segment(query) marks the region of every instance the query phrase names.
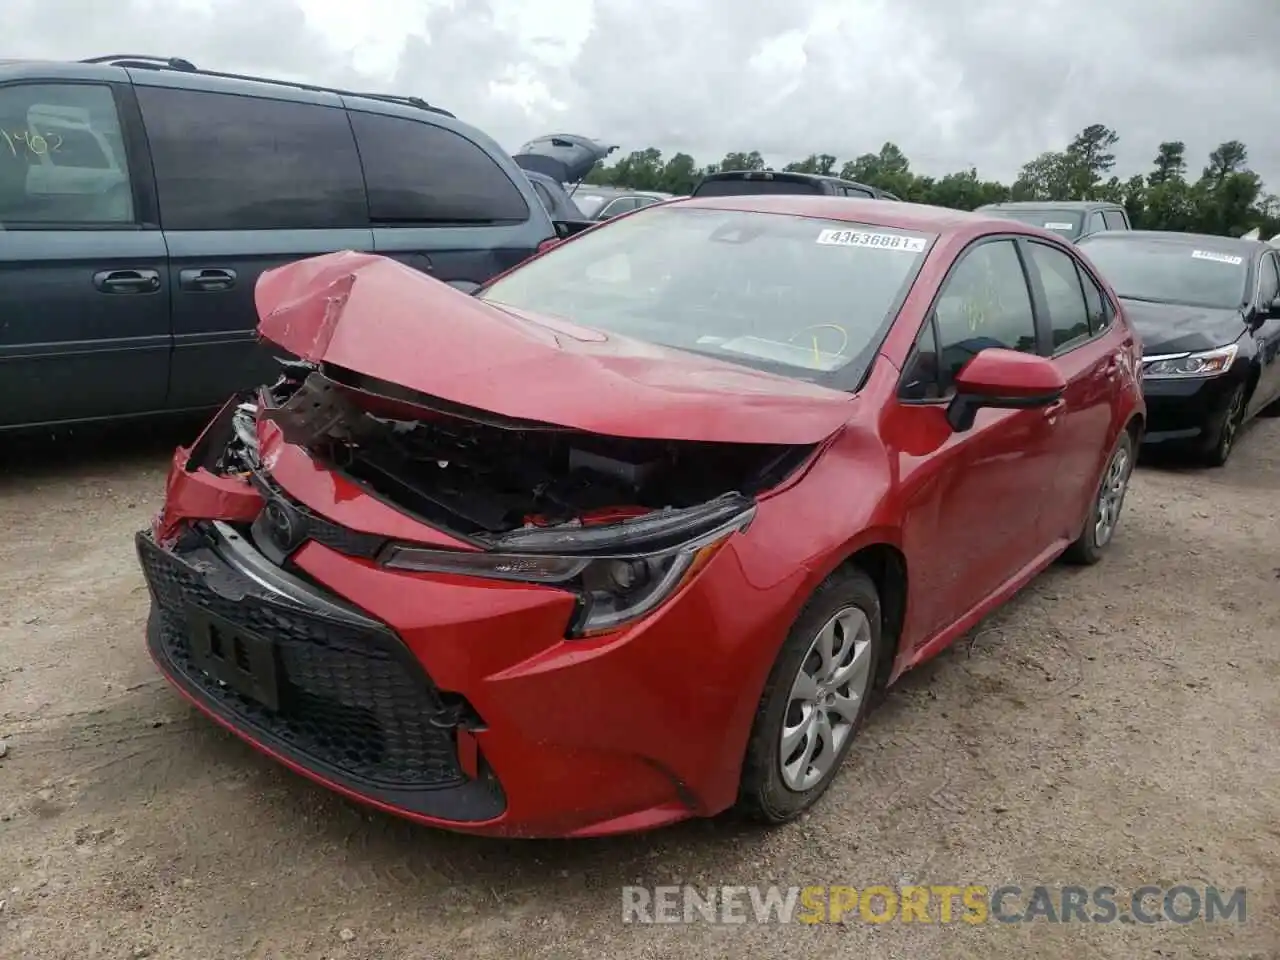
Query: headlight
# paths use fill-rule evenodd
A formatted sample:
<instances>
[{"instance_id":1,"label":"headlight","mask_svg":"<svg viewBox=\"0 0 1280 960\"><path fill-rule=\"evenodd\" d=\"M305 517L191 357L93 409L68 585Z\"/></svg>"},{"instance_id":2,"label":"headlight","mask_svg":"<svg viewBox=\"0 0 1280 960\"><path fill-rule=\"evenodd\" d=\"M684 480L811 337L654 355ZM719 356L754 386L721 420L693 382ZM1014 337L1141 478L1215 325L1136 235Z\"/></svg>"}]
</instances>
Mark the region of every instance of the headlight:
<instances>
[{"instance_id":1,"label":"headlight","mask_svg":"<svg viewBox=\"0 0 1280 960\"><path fill-rule=\"evenodd\" d=\"M754 507L727 522L676 547L650 553L622 553L584 557L489 552L464 552L396 545L387 548L380 559L384 566L402 570L462 575L490 579L558 586L577 594L580 603L568 634L575 637L596 635L617 629L641 618L656 609L709 560L730 535L747 527L754 515Z\"/></svg>"},{"instance_id":2,"label":"headlight","mask_svg":"<svg viewBox=\"0 0 1280 960\"><path fill-rule=\"evenodd\" d=\"M1229 370L1238 352L1236 343L1227 346L1200 352L1145 358L1143 362L1143 375L1148 378L1209 377L1221 374Z\"/></svg>"}]
</instances>

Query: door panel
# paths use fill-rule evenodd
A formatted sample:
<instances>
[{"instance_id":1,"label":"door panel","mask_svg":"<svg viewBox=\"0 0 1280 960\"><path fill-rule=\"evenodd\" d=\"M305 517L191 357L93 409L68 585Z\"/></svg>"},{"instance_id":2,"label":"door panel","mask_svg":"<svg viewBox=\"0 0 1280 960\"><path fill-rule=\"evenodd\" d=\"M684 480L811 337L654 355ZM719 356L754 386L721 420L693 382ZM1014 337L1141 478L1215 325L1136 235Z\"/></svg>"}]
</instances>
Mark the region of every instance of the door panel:
<instances>
[{"instance_id":1,"label":"door panel","mask_svg":"<svg viewBox=\"0 0 1280 960\"><path fill-rule=\"evenodd\" d=\"M1043 520L1045 541L1075 539L1111 445L1111 437L1116 431L1114 399L1122 376L1123 346L1119 332L1110 332L1110 314L1101 290L1066 249L1035 241L1025 243L1033 290L1049 328L1054 361L1067 383L1058 415L1054 418L1051 454L1056 464L1052 497L1047 497Z\"/></svg>"},{"instance_id":2,"label":"door panel","mask_svg":"<svg viewBox=\"0 0 1280 960\"><path fill-rule=\"evenodd\" d=\"M166 401L171 409L216 406L230 394L274 378L278 369L268 348L256 342L255 284L262 272L302 258L345 249L372 250L362 172L346 113L338 96L281 87L270 96L247 96L239 88L219 89L220 79L200 77L204 89L179 89L165 72L134 71L137 97L151 148L162 224L168 246L173 319L173 360Z\"/></svg>"},{"instance_id":3,"label":"door panel","mask_svg":"<svg viewBox=\"0 0 1280 960\"><path fill-rule=\"evenodd\" d=\"M957 434L946 423L945 409L954 392L954 378L975 354L992 347L1038 353L1039 341L1027 279L1017 248L1011 239L981 241L963 254L942 285L932 316L921 333L902 377L902 402L885 439L897 451L901 485L908 502L903 532L904 550L912 559L912 599L907 642L921 644L983 602L1044 552L1048 545L1041 522L1046 498L1052 496L1056 466L1053 454L1057 410L980 410L973 428Z\"/></svg>"},{"instance_id":4,"label":"door panel","mask_svg":"<svg viewBox=\"0 0 1280 960\"><path fill-rule=\"evenodd\" d=\"M116 88L100 83L16 82L0 86L0 427L158 412L164 405L171 341L165 240L158 230L141 229L135 209L137 178L130 176L139 159L126 145Z\"/></svg>"},{"instance_id":5,"label":"door panel","mask_svg":"<svg viewBox=\"0 0 1280 960\"><path fill-rule=\"evenodd\" d=\"M957 435L946 423L943 405L904 406L893 422L903 436L887 439L899 449L899 474L906 507L902 546L906 555L913 558L910 620L907 626L906 641L918 647L990 596L1043 550L1047 544L1038 535L1041 507L1052 479L1052 426L1042 410L980 410L973 428ZM906 436L946 438L937 448L923 455L910 449Z\"/></svg>"},{"instance_id":6,"label":"door panel","mask_svg":"<svg viewBox=\"0 0 1280 960\"><path fill-rule=\"evenodd\" d=\"M251 388L274 379L279 371L270 345L258 343L256 331L258 320L253 293L258 276L264 271L307 257L339 250L372 251L372 236L368 229L343 230L215 231L167 232L173 311L173 372L168 383L168 403L173 410L221 404L233 392Z\"/></svg>"},{"instance_id":7,"label":"door panel","mask_svg":"<svg viewBox=\"0 0 1280 960\"><path fill-rule=\"evenodd\" d=\"M156 412L164 408L170 358L169 303L165 242L159 231L42 231L0 230L0 427ZM156 278L135 291L105 292L95 288L95 274L128 272Z\"/></svg>"},{"instance_id":8,"label":"door panel","mask_svg":"<svg viewBox=\"0 0 1280 960\"><path fill-rule=\"evenodd\" d=\"M1259 380L1250 403L1249 413L1253 414L1280 398L1280 318L1269 318L1261 323L1253 334L1260 355L1261 369ZM1258 292L1259 306L1265 306L1280 295L1280 263L1276 255L1268 253L1261 259Z\"/></svg>"}]
</instances>

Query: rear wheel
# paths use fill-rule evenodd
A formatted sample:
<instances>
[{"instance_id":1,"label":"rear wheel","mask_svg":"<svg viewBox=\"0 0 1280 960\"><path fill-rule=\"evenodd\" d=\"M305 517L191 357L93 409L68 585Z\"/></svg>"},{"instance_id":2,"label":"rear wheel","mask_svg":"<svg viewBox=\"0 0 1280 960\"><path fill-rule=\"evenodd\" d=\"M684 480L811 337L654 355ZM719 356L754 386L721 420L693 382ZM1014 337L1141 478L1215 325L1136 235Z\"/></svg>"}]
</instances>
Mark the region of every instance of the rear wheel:
<instances>
[{"instance_id":1,"label":"rear wheel","mask_svg":"<svg viewBox=\"0 0 1280 960\"><path fill-rule=\"evenodd\" d=\"M1124 430L1121 434L1105 468L1093 499L1089 516L1079 537L1064 553L1064 559L1074 563L1090 565L1098 562L1113 538L1118 524L1134 463L1134 439L1130 431Z\"/></svg>"},{"instance_id":2,"label":"rear wheel","mask_svg":"<svg viewBox=\"0 0 1280 960\"><path fill-rule=\"evenodd\" d=\"M1225 465L1234 449L1239 430L1243 422L1245 411L1245 388L1242 383L1233 391L1224 410L1219 416L1213 427L1211 434L1212 440L1204 455L1205 462L1211 466L1220 467Z\"/></svg>"},{"instance_id":3,"label":"rear wheel","mask_svg":"<svg viewBox=\"0 0 1280 960\"><path fill-rule=\"evenodd\" d=\"M773 825L789 821L813 805L830 786L869 710L883 645L880 602L875 584L866 573L855 568L840 568L816 589L792 627L776 659L760 701L744 763L737 810L752 819Z\"/></svg>"}]
</instances>

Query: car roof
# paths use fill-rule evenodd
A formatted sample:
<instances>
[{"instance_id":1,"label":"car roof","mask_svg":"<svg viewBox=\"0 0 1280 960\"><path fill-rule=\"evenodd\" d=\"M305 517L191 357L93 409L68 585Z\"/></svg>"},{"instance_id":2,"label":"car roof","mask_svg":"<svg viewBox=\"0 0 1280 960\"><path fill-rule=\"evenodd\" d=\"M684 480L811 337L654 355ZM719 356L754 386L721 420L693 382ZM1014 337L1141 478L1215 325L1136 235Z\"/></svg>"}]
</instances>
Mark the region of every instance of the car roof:
<instances>
[{"instance_id":1,"label":"car roof","mask_svg":"<svg viewBox=\"0 0 1280 960\"><path fill-rule=\"evenodd\" d=\"M735 196L677 198L662 205L704 209L714 209L808 217L933 233L981 232L985 229L1001 233L1023 232L1036 237L1044 233L1032 227L996 217L941 207L890 200L867 199L813 194L751 194Z\"/></svg>"},{"instance_id":2,"label":"car roof","mask_svg":"<svg viewBox=\"0 0 1280 960\"><path fill-rule=\"evenodd\" d=\"M1012 209L1035 210L1058 210L1081 211L1099 208L1118 209L1122 208L1121 204L1109 201L1082 200L1078 201L1047 201L1013 201L990 204L980 207L981 210Z\"/></svg>"},{"instance_id":3,"label":"car roof","mask_svg":"<svg viewBox=\"0 0 1280 960\"><path fill-rule=\"evenodd\" d=\"M854 187L875 192L886 193L877 188L861 182L830 175L798 171L786 171L730 170L708 174L701 178L701 182L736 179L756 179L763 180L783 178L783 179L830 183Z\"/></svg>"},{"instance_id":4,"label":"car roof","mask_svg":"<svg viewBox=\"0 0 1280 960\"><path fill-rule=\"evenodd\" d=\"M404 116L421 110L460 124L460 128L472 129L449 111L414 96L355 91L277 78L236 74L200 69L186 59L133 55L109 55L82 60L16 59L0 60L0 77L56 81L63 80L94 80L103 82L130 83L133 79L130 71L162 74L177 81L163 84L186 89L336 105L344 103L351 108Z\"/></svg>"},{"instance_id":5,"label":"car roof","mask_svg":"<svg viewBox=\"0 0 1280 960\"><path fill-rule=\"evenodd\" d=\"M1078 243L1095 243L1101 241L1124 241L1128 242L1145 240L1187 247L1212 247L1218 250L1235 252L1244 255L1252 255L1274 249L1268 242L1260 240L1220 236L1208 234L1161 231L1131 230L1125 231L1116 230L1096 233L1081 239Z\"/></svg>"}]
</instances>

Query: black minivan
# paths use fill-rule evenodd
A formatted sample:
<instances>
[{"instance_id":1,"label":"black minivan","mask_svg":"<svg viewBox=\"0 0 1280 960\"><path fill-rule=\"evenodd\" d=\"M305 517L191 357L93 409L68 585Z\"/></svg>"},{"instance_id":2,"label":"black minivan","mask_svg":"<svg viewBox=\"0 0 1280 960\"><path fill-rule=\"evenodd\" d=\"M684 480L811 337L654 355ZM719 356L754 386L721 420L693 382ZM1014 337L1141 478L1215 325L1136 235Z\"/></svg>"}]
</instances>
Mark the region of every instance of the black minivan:
<instances>
[{"instance_id":1,"label":"black minivan","mask_svg":"<svg viewBox=\"0 0 1280 960\"><path fill-rule=\"evenodd\" d=\"M315 254L344 249L382 253L464 289L473 288L531 255L558 231L527 178L496 141L419 98L350 92L199 70L184 59L105 57L83 62L0 61L0 429L200 410L217 406L234 392L274 377L275 362L256 338L255 282L262 271Z\"/></svg>"}]
</instances>

